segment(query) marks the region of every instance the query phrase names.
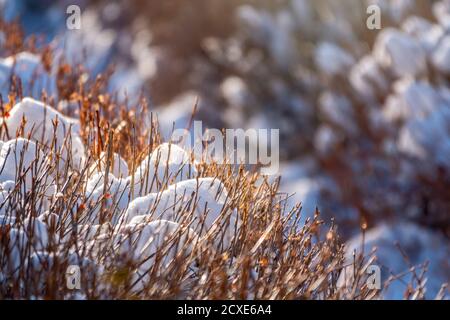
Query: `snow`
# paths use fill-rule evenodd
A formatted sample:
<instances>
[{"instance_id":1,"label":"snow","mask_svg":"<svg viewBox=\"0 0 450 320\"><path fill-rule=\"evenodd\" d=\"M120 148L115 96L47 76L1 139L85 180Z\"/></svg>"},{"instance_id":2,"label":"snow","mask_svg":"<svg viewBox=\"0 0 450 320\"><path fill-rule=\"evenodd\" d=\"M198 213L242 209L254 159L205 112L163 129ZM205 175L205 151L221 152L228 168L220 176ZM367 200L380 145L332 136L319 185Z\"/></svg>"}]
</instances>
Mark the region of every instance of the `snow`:
<instances>
[{"instance_id":1,"label":"snow","mask_svg":"<svg viewBox=\"0 0 450 320\"><path fill-rule=\"evenodd\" d=\"M441 25L448 31L450 30L450 2L447 0L437 1L433 6L433 12L435 16Z\"/></svg>"},{"instance_id":2,"label":"snow","mask_svg":"<svg viewBox=\"0 0 450 320\"><path fill-rule=\"evenodd\" d=\"M54 213L50 213L49 211L45 211L45 212L41 214L36 218L39 220L47 226L47 228L54 228L56 227L60 220L60 216Z\"/></svg>"},{"instance_id":3,"label":"snow","mask_svg":"<svg viewBox=\"0 0 450 320\"><path fill-rule=\"evenodd\" d=\"M306 219L314 215L316 207L319 207L320 189L320 184L317 179L310 177L309 173L312 169L314 165L314 159L305 158L307 159L296 160L283 165L280 169L281 182L280 186L281 198L287 200L282 202L286 207L285 213L289 213L297 204L301 203L302 210L299 225L303 225ZM289 198L285 199L287 195Z\"/></svg>"},{"instance_id":4,"label":"snow","mask_svg":"<svg viewBox=\"0 0 450 320\"><path fill-rule=\"evenodd\" d=\"M90 241L94 241L98 238L100 238L104 235L107 235L110 227L109 224L105 223L106 224L83 224L78 227L78 236L81 241L85 243Z\"/></svg>"},{"instance_id":5,"label":"snow","mask_svg":"<svg viewBox=\"0 0 450 320\"><path fill-rule=\"evenodd\" d=\"M439 107L440 98L434 87L425 82L416 81L407 78L397 82L393 85L394 89L394 95L389 96L384 107L383 112L384 117L389 121L393 121L404 120L415 117L418 118L424 118Z\"/></svg>"},{"instance_id":6,"label":"snow","mask_svg":"<svg viewBox=\"0 0 450 320\"><path fill-rule=\"evenodd\" d=\"M12 180L6 180L8 181L1 182L0 185L0 216L4 216L8 210L9 205L9 201L8 196L15 186L15 182ZM12 216L7 217L8 218Z\"/></svg>"},{"instance_id":7,"label":"snow","mask_svg":"<svg viewBox=\"0 0 450 320\"><path fill-rule=\"evenodd\" d=\"M420 43L416 39L405 33L392 28L387 28L382 30L378 36L374 46L374 55L377 60L383 67L388 68L398 77L408 76L406 75L415 76L422 74L426 69L426 52Z\"/></svg>"},{"instance_id":8,"label":"snow","mask_svg":"<svg viewBox=\"0 0 450 320\"><path fill-rule=\"evenodd\" d=\"M134 173L134 197L161 190L170 184L194 177L197 173L195 166L191 161L190 155L182 148L175 144L163 143L144 159Z\"/></svg>"},{"instance_id":9,"label":"snow","mask_svg":"<svg viewBox=\"0 0 450 320\"><path fill-rule=\"evenodd\" d=\"M291 3L292 9L296 18L297 18L298 23L301 24L301 28L304 28L311 27L312 23L312 18L314 14L311 4L308 0L292 0Z\"/></svg>"},{"instance_id":10,"label":"snow","mask_svg":"<svg viewBox=\"0 0 450 320\"><path fill-rule=\"evenodd\" d=\"M26 120L23 133L26 136L30 135L31 139L41 143L49 147L55 144L56 148L62 155L63 162L68 159L69 151L72 160L72 164L76 167L81 167L85 161L84 146L81 139L78 135L73 127L73 120L69 120L63 115L56 110L41 102L28 97L24 98L11 109L7 118L2 120L6 123L10 137L14 136L21 126L23 117ZM58 125L55 128L54 124L57 120Z\"/></svg>"},{"instance_id":11,"label":"snow","mask_svg":"<svg viewBox=\"0 0 450 320\"><path fill-rule=\"evenodd\" d=\"M41 58L35 54L27 52L22 52L6 58L0 58L0 92L5 101L7 98L11 84L10 79L13 74L20 79L22 87L22 91L25 96L31 96L35 98L40 98L43 91L45 91L48 96L56 96L56 85L55 78L46 72L41 62Z\"/></svg>"},{"instance_id":12,"label":"snow","mask_svg":"<svg viewBox=\"0 0 450 320\"><path fill-rule=\"evenodd\" d=\"M99 18L96 12L92 10L84 10L81 17L82 24L82 28L78 30L67 30L63 38L58 44L60 50L72 65L75 65L81 63L91 72L95 75L104 70L107 66L114 47L114 42L118 35L112 30L102 28L99 22Z\"/></svg>"},{"instance_id":13,"label":"snow","mask_svg":"<svg viewBox=\"0 0 450 320\"><path fill-rule=\"evenodd\" d=\"M158 220L148 223L142 223L129 225L122 229L114 237L114 249L121 261L130 261L139 266L133 274L131 281L133 285L132 290L137 293L149 284L149 273L154 263L155 259L161 258L159 270L167 270L174 259L182 259L190 255L194 244L196 240L196 234L192 230L183 228L180 224L173 222L162 220ZM155 255L157 253L165 255L163 257Z\"/></svg>"},{"instance_id":14,"label":"snow","mask_svg":"<svg viewBox=\"0 0 450 320\"><path fill-rule=\"evenodd\" d=\"M130 198L130 182L129 178L124 179L118 178L111 174L108 175L107 184L105 187L105 175L103 172L94 174L87 182L85 195L88 203L96 204L100 201L105 208L109 208L111 223L115 224L118 220L120 216L127 208ZM89 217L87 217L90 223L99 224L101 219L100 214L101 206L97 205L89 212Z\"/></svg>"},{"instance_id":15,"label":"snow","mask_svg":"<svg viewBox=\"0 0 450 320\"><path fill-rule=\"evenodd\" d=\"M410 79L406 79L394 84L395 91L393 95L388 98L383 110L383 116L389 123L402 122L398 136L398 144L399 150L405 153L421 159L427 159L437 165L443 165L450 168L450 146L449 139L450 131L447 124L450 120L450 112L448 106L450 106L450 100L444 90L440 90L423 81L414 81Z\"/></svg>"},{"instance_id":16,"label":"snow","mask_svg":"<svg viewBox=\"0 0 450 320\"><path fill-rule=\"evenodd\" d=\"M150 215L152 219L160 219L172 221L189 223L192 229L199 233L202 236L219 228L224 228L220 231L224 236L224 247L227 248L231 242L234 228L239 226L239 220L236 212L229 209L225 211L228 193L224 186L218 179L210 178L200 178L182 181L170 186L168 189L160 193L152 193L142 197L138 198L131 202L125 215L125 223L135 223L145 218L136 218L141 216ZM230 217L228 225L222 226L217 225L221 214L226 214ZM195 209L192 217L190 213L195 205ZM214 243L220 243L220 239L216 238Z\"/></svg>"},{"instance_id":17,"label":"snow","mask_svg":"<svg viewBox=\"0 0 450 320\"><path fill-rule=\"evenodd\" d=\"M244 107L248 102L249 98L249 94L247 86L245 82L241 78L237 77L227 77L222 83L220 88L223 96L226 100L230 106L234 107L239 109Z\"/></svg>"},{"instance_id":18,"label":"snow","mask_svg":"<svg viewBox=\"0 0 450 320\"><path fill-rule=\"evenodd\" d=\"M445 34L445 32L441 25L433 25L433 27L424 35L420 38L420 42L427 52L428 55L432 54L436 48L442 38Z\"/></svg>"},{"instance_id":19,"label":"snow","mask_svg":"<svg viewBox=\"0 0 450 320\"><path fill-rule=\"evenodd\" d=\"M8 237L5 244L8 246L8 250L9 254L7 258L8 258L8 262L7 266L9 267L10 273L8 273L12 275L16 274L21 266L21 255L25 252L28 245L28 238L25 232L16 228L11 228L9 231Z\"/></svg>"},{"instance_id":20,"label":"snow","mask_svg":"<svg viewBox=\"0 0 450 320\"><path fill-rule=\"evenodd\" d=\"M405 127L400 130L399 134L398 143L398 148L405 153L420 159L426 159L426 151L416 140L413 133L410 129L412 128L410 127Z\"/></svg>"},{"instance_id":21,"label":"snow","mask_svg":"<svg viewBox=\"0 0 450 320\"><path fill-rule=\"evenodd\" d=\"M104 207L111 209L111 221L112 225L128 223L136 216L151 214L153 219L161 219L173 221L179 221L178 212L187 211L185 206L193 205L193 200L197 201L195 223L198 224L204 214L206 214L205 226L207 231L213 227L215 221L219 216L225 203L227 193L224 186L218 179L208 178L185 180L196 171L190 163L190 156L182 149L175 145L161 144L143 161L133 176L129 176L125 178L117 178L110 173L107 180L109 185L104 186L105 179L104 172L94 173L88 180L86 186L86 195L88 203L96 203L101 200ZM100 220L99 213L100 207L96 206L88 218L89 223L99 224ZM190 175L185 174L179 170L185 166L191 166ZM134 195L131 194L131 184L134 178ZM237 218L233 215L231 222L234 226ZM145 189L145 180L146 176L148 180L147 193ZM125 211L125 219L120 219ZM137 196L144 193L142 197ZM106 193L108 197L104 198ZM159 160L160 164L156 165Z\"/></svg>"},{"instance_id":22,"label":"snow","mask_svg":"<svg viewBox=\"0 0 450 320\"><path fill-rule=\"evenodd\" d=\"M32 175L35 174L44 168L44 156L35 143L26 139L18 138L3 143L0 153L0 182L15 181L20 176L24 176L24 184L27 191L32 187ZM8 189L10 189L12 185L8 183Z\"/></svg>"},{"instance_id":23,"label":"snow","mask_svg":"<svg viewBox=\"0 0 450 320\"><path fill-rule=\"evenodd\" d=\"M4 215L3 208L0 217L0 226L12 225L16 222L16 218L10 215Z\"/></svg>"},{"instance_id":24,"label":"snow","mask_svg":"<svg viewBox=\"0 0 450 320\"><path fill-rule=\"evenodd\" d=\"M309 178L303 178L291 183L282 185L282 190L290 191L289 192L291 196L286 202L287 212L295 206L296 204L301 203L302 210L301 211L301 218L298 222L299 226L303 225L307 218L313 218L315 211L319 206L320 188L319 184L316 180Z\"/></svg>"},{"instance_id":25,"label":"snow","mask_svg":"<svg viewBox=\"0 0 450 320\"><path fill-rule=\"evenodd\" d=\"M57 238L50 239L48 228L53 227L60 223L60 217L47 211L37 218L27 217L18 228L12 227L9 231L11 254L9 255L11 271L19 267L31 263L31 267L39 271L43 264L37 266L37 261L48 261L50 267L53 256L45 251L50 241L57 243L64 243L68 238L57 239ZM162 247L166 241L166 237L173 234L181 228L176 222L144 219L132 223L121 227L118 235L123 241L116 243L125 252L133 255L134 259L141 259L145 261L136 272L134 280L136 279L151 267L154 259L145 260ZM108 179L109 187L105 190L113 195L106 200L105 205L117 209L111 220L111 224L115 223L120 215L120 210L125 210L128 205L128 190L126 184L129 178L124 179L116 178L111 173ZM29 165L33 163L37 146L31 141L20 138L15 140L4 143L1 154L3 161L10 166L13 156L5 157L25 150L24 164ZM84 248L88 241L97 242L103 235L108 234L109 225L98 225L99 213L98 210L95 214L95 221L84 221L88 224L79 224L77 237L84 242L79 245ZM207 194L199 196L201 205L208 206L207 202L212 203L216 195L218 204L224 202L223 195L226 192L220 182L215 183L206 179L200 184L205 187L207 181L211 184L208 188L202 189L216 194ZM104 196L104 173L97 173L87 182L86 193L88 199L98 199ZM168 265L172 258L180 254L180 248L172 247L164 258ZM2 183L2 195L9 192L15 183L11 180L7 180ZM177 187L187 194L194 190L191 184L181 184ZM1 225L14 223L14 217L1 215ZM20 252L24 252L26 245L31 249L29 258L20 257ZM192 230L188 230L188 234L182 236L186 240L196 236ZM124 192L124 201L115 199L120 192ZM144 278L136 285L135 289L143 285ZM218 209L212 206L214 214L218 215ZM9 150L14 147L13 151L8 153L4 150ZM13 168L7 172L15 172L15 168ZM183 154L178 154L183 161ZM2 179L9 178L2 175ZM132 243L127 241L131 237ZM132 248L128 247L132 244Z\"/></svg>"},{"instance_id":26,"label":"snow","mask_svg":"<svg viewBox=\"0 0 450 320\"><path fill-rule=\"evenodd\" d=\"M134 260L139 260L143 261L147 260L143 266L142 264L143 269L147 269L152 265L151 261L147 259L151 256L165 244L170 237L178 232L182 231L182 227L177 223L164 220L158 220L148 223L142 223L130 225L121 229L114 240L118 248L119 255L127 254L131 254ZM166 257L168 261L173 259L179 252L173 251ZM189 230L187 234L191 237L196 235Z\"/></svg>"},{"instance_id":27,"label":"snow","mask_svg":"<svg viewBox=\"0 0 450 320\"><path fill-rule=\"evenodd\" d=\"M432 54L432 56L431 60L436 69L440 70L442 73L446 74L450 74L450 35L446 35L441 41L436 49ZM449 17L450 19L450 14Z\"/></svg>"},{"instance_id":28,"label":"snow","mask_svg":"<svg viewBox=\"0 0 450 320\"><path fill-rule=\"evenodd\" d=\"M168 188L171 184L196 176L196 168L191 164L189 154L181 148L173 144L163 143L144 159L136 170L133 175L125 177L125 168L122 172L118 169L118 165L126 167L126 165L117 155L114 166L116 166L105 180L105 171L99 171L95 167L91 169L93 173L89 178L86 185L86 195L89 202L95 203L101 199L105 207L113 209L112 218L112 223L116 224L120 216L128 207L130 201L140 196L145 196L150 193L160 192ZM97 205L92 216L93 222L98 223L99 219L98 214L100 209ZM104 185L106 179L108 183L106 187Z\"/></svg>"},{"instance_id":29,"label":"snow","mask_svg":"<svg viewBox=\"0 0 450 320\"><path fill-rule=\"evenodd\" d=\"M450 167L450 162L449 158L450 154L450 149L449 132L447 125L450 120L450 110L446 109L441 109L434 112L428 117L425 119L412 119L404 128L412 139L413 144L413 148L412 150L408 148L409 144L400 144L399 146L402 151L416 155L414 146L418 146L418 148L425 151L423 153L419 152L419 158L421 154L425 153L429 161L433 161L436 165L440 165Z\"/></svg>"},{"instance_id":30,"label":"snow","mask_svg":"<svg viewBox=\"0 0 450 320\"><path fill-rule=\"evenodd\" d=\"M253 6L247 5L240 5L237 10L237 15L238 21L242 23L248 34L255 42L264 47L269 51L275 62L279 66L285 70L293 60L294 54L294 44L291 35L291 31L293 27L293 22L288 11L284 10L279 12L273 16L267 12L255 9Z\"/></svg>"},{"instance_id":31,"label":"snow","mask_svg":"<svg viewBox=\"0 0 450 320\"><path fill-rule=\"evenodd\" d=\"M17 17L22 10L23 5L22 1L1 0L0 1L0 11L2 16L6 21L10 21Z\"/></svg>"},{"instance_id":32,"label":"snow","mask_svg":"<svg viewBox=\"0 0 450 320\"><path fill-rule=\"evenodd\" d=\"M334 148L341 138L330 126L326 125L321 125L317 130L314 139L314 145L316 149L320 154L324 155L328 155L332 152Z\"/></svg>"},{"instance_id":33,"label":"snow","mask_svg":"<svg viewBox=\"0 0 450 320\"><path fill-rule=\"evenodd\" d=\"M359 60L351 69L350 74L350 83L352 86L365 101L372 101L376 99L377 89L382 91L380 92L388 92L389 84L380 66L376 60L372 55L366 55Z\"/></svg>"},{"instance_id":34,"label":"snow","mask_svg":"<svg viewBox=\"0 0 450 320\"><path fill-rule=\"evenodd\" d=\"M109 84L108 90L111 92L116 92L120 102L126 102L130 105L137 105L140 101L141 95L143 91L144 80L139 73L139 70L126 68L125 66L118 66L109 80L108 86Z\"/></svg>"},{"instance_id":35,"label":"snow","mask_svg":"<svg viewBox=\"0 0 450 320\"><path fill-rule=\"evenodd\" d=\"M318 45L315 56L316 63L320 70L325 74L331 76L341 74L341 75L345 74L350 67L355 63L354 58L347 52L345 50L334 44L329 42L323 42Z\"/></svg>"},{"instance_id":36,"label":"snow","mask_svg":"<svg viewBox=\"0 0 450 320\"><path fill-rule=\"evenodd\" d=\"M53 267L55 259L55 255L53 253L49 253L45 251L36 251L31 254L30 255L28 263L29 266L35 276L35 279L39 279L39 282L41 285L45 283L45 278L46 273L44 272L46 269L49 270Z\"/></svg>"}]
</instances>

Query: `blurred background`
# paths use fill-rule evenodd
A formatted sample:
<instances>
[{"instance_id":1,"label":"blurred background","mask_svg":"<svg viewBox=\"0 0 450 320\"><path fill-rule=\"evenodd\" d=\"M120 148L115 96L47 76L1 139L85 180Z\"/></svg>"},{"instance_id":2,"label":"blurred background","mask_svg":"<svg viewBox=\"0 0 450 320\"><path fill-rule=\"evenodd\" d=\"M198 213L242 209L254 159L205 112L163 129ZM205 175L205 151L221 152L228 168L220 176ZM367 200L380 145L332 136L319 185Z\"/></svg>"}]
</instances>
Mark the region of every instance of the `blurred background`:
<instances>
[{"instance_id":1,"label":"blurred background","mask_svg":"<svg viewBox=\"0 0 450 320\"><path fill-rule=\"evenodd\" d=\"M83 63L93 75L111 71L108 90L118 93L120 99L136 99L143 95L157 114L163 128L187 127L197 96L199 103L195 117L213 128L280 128L281 168L281 192L292 195L286 202L289 207L301 201L305 218L313 214L317 206L326 220L334 219L345 241L361 234L361 226L368 229L368 241L379 247L385 260L393 260L398 248L387 243L400 242L412 265L428 260L431 286L430 292L437 292L442 282L449 281L450 193L450 0L410 0L134 0L102 1L0 0L4 21L19 21L26 37L38 33L43 43L49 44L73 63ZM80 5L83 25L80 30L68 30L66 8L72 4ZM367 27L367 7L374 4L380 8L381 29L371 30ZM409 267L400 261L395 272ZM0 34L0 42L8 36Z\"/></svg>"}]
</instances>

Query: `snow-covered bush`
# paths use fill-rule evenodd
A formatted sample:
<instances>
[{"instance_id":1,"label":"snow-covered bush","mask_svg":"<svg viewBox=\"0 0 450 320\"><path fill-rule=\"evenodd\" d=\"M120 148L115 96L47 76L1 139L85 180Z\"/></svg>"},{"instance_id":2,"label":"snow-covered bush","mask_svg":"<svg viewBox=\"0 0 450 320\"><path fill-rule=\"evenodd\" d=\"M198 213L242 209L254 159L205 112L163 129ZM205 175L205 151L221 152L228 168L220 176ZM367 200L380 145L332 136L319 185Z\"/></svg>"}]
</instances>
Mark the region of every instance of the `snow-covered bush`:
<instances>
[{"instance_id":1,"label":"snow-covered bush","mask_svg":"<svg viewBox=\"0 0 450 320\"><path fill-rule=\"evenodd\" d=\"M274 271L280 276L268 283L278 287L297 282L298 286L290 287L281 298L318 297L325 293L313 283L323 276L334 286L343 252L337 242L311 241L320 223L317 216L301 228L295 223L300 213L298 209L285 214L275 194L276 184L261 183L263 178L225 166L214 164L191 163L186 151L174 145L162 144L155 148L128 177L114 177L112 139L104 146L108 149L100 154L99 167L89 158L90 145L85 149L87 161L81 166L76 166L69 152L64 167L51 160L61 156L61 152L50 153L46 150L55 142L27 135L36 139L35 143L25 138L17 138L3 143L1 154L2 166L6 171L2 176L2 210L0 232L1 296L7 298L32 297L43 298L71 298L75 294L66 284L66 273L72 265L79 266L81 273L80 294L86 298L121 298L237 297L256 298L269 297L256 288L267 283L265 276L268 268L282 268L285 264L299 272L290 274ZM145 191L133 193L133 186L143 186L146 178L159 182ZM238 281L245 284L246 290L238 293L232 289ZM26 97L14 107L16 112L26 106L30 99ZM219 286L216 278L224 271L228 275ZM193 166L187 177L181 169L184 165ZM3 126L7 129L15 118L9 117ZM243 274L243 269L253 275L250 279ZM140 167L146 167L146 175L141 175ZM62 126L67 120L64 115L60 115ZM20 121L27 121L26 111ZM48 194L41 192L50 188L52 192ZM39 115L39 104L34 104ZM290 260L297 255L296 263ZM23 127L16 134L24 133ZM310 255L308 260L299 259Z\"/></svg>"}]
</instances>

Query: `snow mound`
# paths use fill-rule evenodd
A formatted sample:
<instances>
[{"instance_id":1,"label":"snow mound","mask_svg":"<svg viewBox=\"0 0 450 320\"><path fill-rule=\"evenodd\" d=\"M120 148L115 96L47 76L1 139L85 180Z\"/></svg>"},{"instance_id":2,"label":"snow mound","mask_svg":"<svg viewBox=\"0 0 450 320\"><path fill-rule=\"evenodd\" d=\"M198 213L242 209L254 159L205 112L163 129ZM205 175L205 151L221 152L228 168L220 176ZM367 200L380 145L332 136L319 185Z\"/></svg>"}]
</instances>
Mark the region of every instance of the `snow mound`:
<instances>
[{"instance_id":1,"label":"snow mound","mask_svg":"<svg viewBox=\"0 0 450 320\"><path fill-rule=\"evenodd\" d=\"M398 122L402 123L398 136L398 146L399 150L411 156L422 159L426 158L430 160L435 164L442 165L449 167L450 147L449 139L450 131L447 124L450 120L450 112L448 108L450 101L447 91L434 87L427 82L405 79L395 84L395 93L387 98L383 111L383 116L388 123Z\"/></svg>"},{"instance_id":2,"label":"snow mound","mask_svg":"<svg viewBox=\"0 0 450 320\"><path fill-rule=\"evenodd\" d=\"M151 193L146 196L138 198L131 202L125 215L124 219L126 223L134 223L143 219L143 216L149 216L153 219L160 219L178 222L182 222L190 224L192 228L202 236L220 230L220 235L223 235L223 243L224 247L228 247L231 242L235 228L239 226L238 213L227 208L226 203L228 195L224 186L218 179L210 178L200 178L183 181L170 186L168 189L160 193ZM218 221L225 221L219 218L222 214L229 218L228 224L221 226ZM212 240L216 243L220 243L222 240L217 238Z\"/></svg>"},{"instance_id":3,"label":"snow mound","mask_svg":"<svg viewBox=\"0 0 450 320\"><path fill-rule=\"evenodd\" d=\"M139 267L133 273L131 282L133 291L137 292L143 289L149 282L152 267L157 259L162 266L161 270L167 270L173 260L182 261L192 253L193 246L196 242L197 236L193 230L184 228L179 224L174 222L162 220L158 220L148 223L141 223L129 225L122 229L114 235L113 243L115 252L120 259L118 263L125 261L130 261Z\"/></svg>"},{"instance_id":4,"label":"snow mound","mask_svg":"<svg viewBox=\"0 0 450 320\"><path fill-rule=\"evenodd\" d=\"M48 147L55 146L57 150L61 153L63 161L67 161L69 154L72 162L75 167L81 167L85 160L84 151L84 147L80 137L75 131L73 121L68 119L63 115L49 106L37 100L27 97L13 107L9 113L9 116L3 119L7 126L9 135L14 136L21 126L22 120L25 117L25 124L23 130L24 136L30 136L32 140L42 143Z\"/></svg>"},{"instance_id":5,"label":"snow mound","mask_svg":"<svg viewBox=\"0 0 450 320\"><path fill-rule=\"evenodd\" d=\"M31 96L35 98L40 98L43 91L45 91L48 96L56 96L56 82L54 77L45 70L40 57L38 55L28 52L22 52L12 56L2 59L0 57L0 92L5 100L8 96L11 83L11 76L13 75L20 79L22 89L25 96Z\"/></svg>"},{"instance_id":6,"label":"snow mound","mask_svg":"<svg viewBox=\"0 0 450 320\"><path fill-rule=\"evenodd\" d=\"M161 192L172 184L185 180L196 175L196 169L191 163L188 153L176 145L164 143L159 146L141 162L140 166L136 170L134 174L127 177L123 177L128 170L126 163L118 155L114 155L114 163L111 171L107 178L105 177L104 164L100 159L100 171L95 164L91 169L92 174L89 178L86 185L86 195L88 202L95 203L102 199L103 205L111 209L112 219L113 224L117 223L120 216L128 208L128 204L134 199L140 196L146 197L150 193L149 198L152 193ZM99 213L100 207L96 206L94 212L88 220L94 223L99 223ZM106 156L103 153L102 159Z\"/></svg>"},{"instance_id":7,"label":"snow mound","mask_svg":"<svg viewBox=\"0 0 450 320\"><path fill-rule=\"evenodd\" d=\"M24 178L26 188L29 190L32 184L32 175L37 173L44 168L44 156L35 143L23 138L17 138L3 143L0 152L0 179L2 182L11 181L15 181L22 177Z\"/></svg>"},{"instance_id":8,"label":"snow mound","mask_svg":"<svg viewBox=\"0 0 450 320\"><path fill-rule=\"evenodd\" d=\"M103 172L94 174L87 182L85 194L86 198L88 204L92 204L93 208L89 212L89 216L85 218L91 223L97 224L105 220L110 220L114 224L117 222L121 214L127 209L130 199L130 178L125 179L117 178L113 175L109 174L107 180ZM108 210L110 217L105 216L103 218L100 213L101 207L97 204L100 202L104 208Z\"/></svg>"},{"instance_id":9,"label":"snow mound","mask_svg":"<svg viewBox=\"0 0 450 320\"><path fill-rule=\"evenodd\" d=\"M175 144L164 143L159 146L141 162L140 166L136 170L134 174L134 196L143 195L152 192L156 192L165 188L170 184L195 177L197 171L194 164L191 161L190 155L183 149Z\"/></svg>"}]
</instances>

